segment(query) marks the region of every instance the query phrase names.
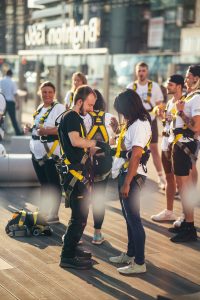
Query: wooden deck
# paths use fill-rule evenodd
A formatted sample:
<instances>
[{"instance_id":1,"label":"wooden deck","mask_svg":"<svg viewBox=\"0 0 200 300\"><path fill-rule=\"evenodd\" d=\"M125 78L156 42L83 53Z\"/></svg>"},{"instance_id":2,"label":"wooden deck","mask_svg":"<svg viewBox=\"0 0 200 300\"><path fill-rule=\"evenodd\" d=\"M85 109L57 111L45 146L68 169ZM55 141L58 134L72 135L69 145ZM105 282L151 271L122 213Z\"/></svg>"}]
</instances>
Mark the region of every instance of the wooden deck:
<instances>
[{"instance_id":1,"label":"wooden deck","mask_svg":"<svg viewBox=\"0 0 200 300\"><path fill-rule=\"evenodd\" d=\"M10 205L19 208L25 207L32 208L30 203L39 198L39 190L27 188L0 188L0 299L4 300L20 299L24 300L35 299L76 299L87 300L102 299L140 299L144 300L157 299L157 296L169 294L174 295L173 299L178 299L181 295L197 293L192 299L200 299L200 241L187 244L174 244L169 241L170 234L166 229L171 225L164 223L158 224L150 220L151 214L158 212L165 207L165 198L163 194L158 192L155 182L151 180L151 171L150 178L147 183L142 199L141 212L147 237L146 246L147 273L136 276L121 276L116 270L116 266L109 263L108 257L126 250L127 239L125 222L122 216L117 194L116 183L110 183L107 193L108 200L105 221L103 227L103 232L106 239L103 245L99 246L92 245L93 223L91 213L83 236L84 246L92 251L95 263L93 269L85 271L80 271L69 269L62 269L58 266L61 249L61 237L64 233L69 216L70 210L64 208L63 202L60 211L61 224L53 225L54 234L50 237L10 238L6 235L4 228L7 222L12 217ZM196 226L199 234L200 222L200 210L198 206L195 213ZM180 201L175 200L175 210L178 216L181 211ZM185 299L190 299L187 295Z\"/></svg>"}]
</instances>

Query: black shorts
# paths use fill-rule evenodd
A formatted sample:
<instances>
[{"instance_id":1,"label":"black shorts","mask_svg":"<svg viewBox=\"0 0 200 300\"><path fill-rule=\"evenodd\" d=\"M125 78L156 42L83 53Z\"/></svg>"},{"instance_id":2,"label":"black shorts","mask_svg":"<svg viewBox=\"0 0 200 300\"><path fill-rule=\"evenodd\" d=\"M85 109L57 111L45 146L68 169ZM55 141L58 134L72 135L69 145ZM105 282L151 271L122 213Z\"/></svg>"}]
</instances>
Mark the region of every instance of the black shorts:
<instances>
[{"instance_id":1,"label":"black shorts","mask_svg":"<svg viewBox=\"0 0 200 300\"><path fill-rule=\"evenodd\" d=\"M174 174L178 176L188 176L190 172L190 169L192 169L192 161L190 157L178 146L175 144L173 148L172 159L173 163L172 161L173 166ZM197 143L194 141L186 143L187 146L190 150L194 155L197 148Z\"/></svg>"},{"instance_id":2,"label":"black shorts","mask_svg":"<svg viewBox=\"0 0 200 300\"><path fill-rule=\"evenodd\" d=\"M152 133L152 138L151 143L158 143L158 129L157 120L156 118L152 121L151 125Z\"/></svg>"},{"instance_id":3,"label":"black shorts","mask_svg":"<svg viewBox=\"0 0 200 300\"><path fill-rule=\"evenodd\" d=\"M161 156L162 163L165 174L168 174L173 173L173 170L171 156L171 151L162 151Z\"/></svg>"}]
</instances>

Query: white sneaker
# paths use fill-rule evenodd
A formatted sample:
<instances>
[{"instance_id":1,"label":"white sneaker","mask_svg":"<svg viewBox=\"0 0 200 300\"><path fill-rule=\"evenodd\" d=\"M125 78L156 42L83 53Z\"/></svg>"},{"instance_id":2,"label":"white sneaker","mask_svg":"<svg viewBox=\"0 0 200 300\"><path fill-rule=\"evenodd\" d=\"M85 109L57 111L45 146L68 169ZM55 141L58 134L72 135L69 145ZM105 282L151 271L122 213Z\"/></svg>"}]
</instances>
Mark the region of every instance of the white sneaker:
<instances>
[{"instance_id":1,"label":"white sneaker","mask_svg":"<svg viewBox=\"0 0 200 300\"><path fill-rule=\"evenodd\" d=\"M166 209L157 214L156 215L152 215L151 218L154 221L158 221L156 222L163 221L172 221L176 220L176 217L174 213L172 213L174 212Z\"/></svg>"},{"instance_id":2,"label":"white sneaker","mask_svg":"<svg viewBox=\"0 0 200 300\"><path fill-rule=\"evenodd\" d=\"M165 189L166 182L163 176L159 176L158 179L158 188L162 190L166 190Z\"/></svg>"},{"instance_id":3,"label":"white sneaker","mask_svg":"<svg viewBox=\"0 0 200 300\"><path fill-rule=\"evenodd\" d=\"M119 256L114 257L110 257L109 260L110 262L115 263L121 264L122 263L128 263L133 262L131 261L135 258L133 257L129 257L126 253L122 252Z\"/></svg>"},{"instance_id":4,"label":"white sneaker","mask_svg":"<svg viewBox=\"0 0 200 300\"><path fill-rule=\"evenodd\" d=\"M183 212L182 215L179 217L177 219L173 224L174 227L180 227L182 222L185 220L185 216Z\"/></svg>"},{"instance_id":5,"label":"white sneaker","mask_svg":"<svg viewBox=\"0 0 200 300\"><path fill-rule=\"evenodd\" d=\"M146 271L146 264L144 263L143 265L139 265L133 262L131 263L127 266L123 267L117 269L118 272L122 274L134 274L145 273Z\"/></svg>"}]
</instances>

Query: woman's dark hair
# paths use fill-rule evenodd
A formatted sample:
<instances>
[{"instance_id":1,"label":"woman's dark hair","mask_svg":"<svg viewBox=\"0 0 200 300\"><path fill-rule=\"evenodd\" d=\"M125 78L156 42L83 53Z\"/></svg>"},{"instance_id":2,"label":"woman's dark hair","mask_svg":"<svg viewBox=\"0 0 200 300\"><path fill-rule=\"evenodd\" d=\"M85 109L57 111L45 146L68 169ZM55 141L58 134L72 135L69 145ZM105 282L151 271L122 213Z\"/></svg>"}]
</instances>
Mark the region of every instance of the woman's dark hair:
<instances>
[{"instance_id":1,"label":"woman's dark hair","mask_svg":"<svg viewBox=\"0 0 200 300\"><path fill-rule=\"evenodd\" d=\"M75 105L77 101L81 99L83 101L85 101L89 94L93 93L92 94L96 97L96 94L92 88L86 85L81 85L83 86L78 87L74 94L73 101L74 99L74 103Z\"/></svg>"},{"instance_id":2,"label":"woman's dark hair","mask_svg":"<svg viewBox=\"0 0 200 300\"><path fill-rule=\"evenodd\" d=\"M145 108L144 107L142 101L140 97L136 92L131 89L126 89L126 90L119 94L116 98L114 103L114 107L115 109L118 113L123 115L128 121L128 127L132 124L138 119L142 121L148 120L151 124L151 118L149 114Z\"/></svg>"},{"instance_id":3,"label":"woman's dark hair","mask_svg":"<svg viewBox=\"0 0 200 300\"><path fill-rule=\"evenodd\" d=\"M42 88L47 87L51 87L54 91L55 93L56 89L53 83L49 81L46 81L44 82L40 85L39 90L41 91Z\"/></svg>"},{"instance_id":4,"label":"woman's dark hair","mask_svg":"<svg viewBox=\"0 0 200 300\"><path fill-rule=\"evenodd\" d=\"M106 104L104 99L101 93L96 89L94 89L94 91L97 97L94 107L94 110L99 111L99 110L104 111L105 111L106 107Z\"/></svg>"}]
</instances>

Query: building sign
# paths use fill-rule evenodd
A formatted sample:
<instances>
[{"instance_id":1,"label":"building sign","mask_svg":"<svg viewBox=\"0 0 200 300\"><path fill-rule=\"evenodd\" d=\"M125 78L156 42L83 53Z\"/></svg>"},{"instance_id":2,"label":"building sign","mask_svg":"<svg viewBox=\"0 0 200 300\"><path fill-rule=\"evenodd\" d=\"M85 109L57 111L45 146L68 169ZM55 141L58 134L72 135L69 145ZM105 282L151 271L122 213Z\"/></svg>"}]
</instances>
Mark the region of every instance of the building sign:
<instances>
[{"instance_id":1,"label":"building sign","mask_svg":"<svg viewBox=\"0 0 200 300\"><path fill-rule=\"evenodd\" d=\"M86 25L83 19L78 26L73 19L70 20L68 25L64 22L61 27L56 27L47 29L43 23L40 23L28 26L25 36L25 42L27 47L36 46L43 46L47 45L51 46L58 45L56 46L66 45L74 49L79 49L83 46L90 44L88 43L93 43L97 42L100 35L100 18L91 18Z\"/></svg>"},{"instance_id":2,"label":"building sign","mask_svg":"<svg viewBox=\"0 0 200 300\"><path fill-rule=\"evenodd\" d=\"M164 24L164 18L162 17L154 17L156 18L152 18L149 20L148 37L148 47L151 48L160 48L163 46L163 42Z\"/></svg>"},{"instance_id":3,"label":"building sign","mask_svg":"<svg viewBox=\"0 0 200 300\"><path fill-rule=\"evenodd\" d=\"M181 54L187 54L200 56L200 27L195 27L193 28L183 28L181 31Z\"/></svg>"}]
</instances>

